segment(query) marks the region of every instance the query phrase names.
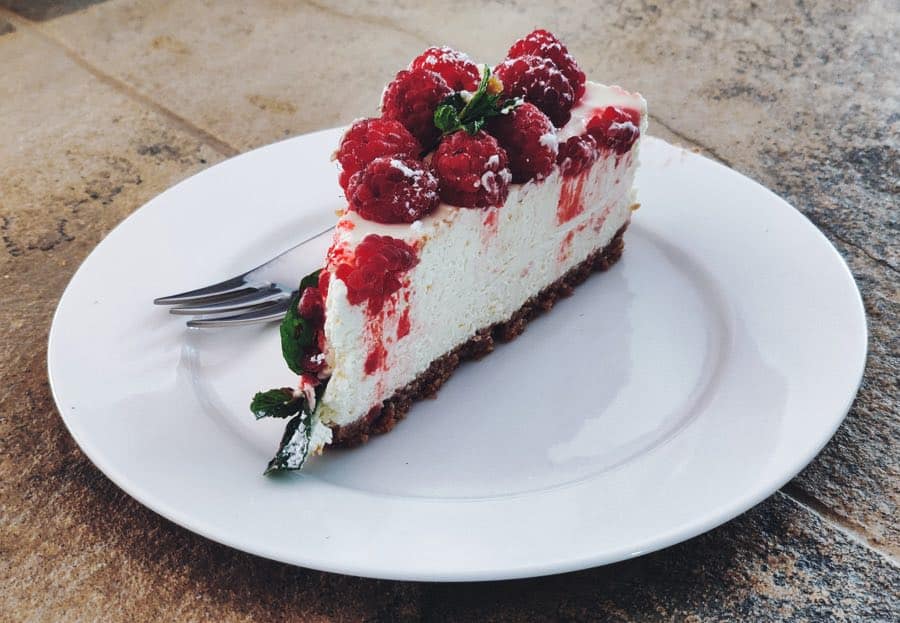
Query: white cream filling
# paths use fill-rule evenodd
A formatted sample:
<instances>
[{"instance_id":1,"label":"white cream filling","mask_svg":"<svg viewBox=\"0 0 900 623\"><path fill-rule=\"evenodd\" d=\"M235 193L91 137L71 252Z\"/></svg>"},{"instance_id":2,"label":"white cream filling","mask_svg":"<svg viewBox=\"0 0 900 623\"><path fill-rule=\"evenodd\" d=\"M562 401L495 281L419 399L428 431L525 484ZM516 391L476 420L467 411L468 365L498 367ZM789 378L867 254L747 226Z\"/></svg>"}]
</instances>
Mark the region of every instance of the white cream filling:
<instances>
[{"instance_id":1,"label":"white cream filling","mask_svg":"<svg viewBox=\"0 0 900 623\"><path fill-rule=\"evenodd\" d=\"M382 340L387 352L386 367L366 375L364 364L373 347L370 321L364 305L350 305L345 284L332 276L327 297L325 330L328 362L333 371L318 413L324 423L343 425L352 423L425 370L431 362L472 337L478 330L507 319L529 299L611 240L616 231L629 220L635 196L632 186L639 146L618 160L613 154L598 161L588 174L583 187L584 211L564 224L557 223L557 207L566 181L556 169L542 182L512 185L505 205L487 210L460 208L443 204L433 213L411 225L383 225L363 219L353 212L342 217L354 227L337 229L334 243L354 247L368 234L388 235L420 246L418 265L408 272L409 287L395 294L392 312L383 315ZM581 133L596 108L619 104L641 110L642 134L646 131L646 104L641 96L588 81L585 99L573 112L571 121L559 133L559 141ZM407 305L411 332L400 339L397 334L399 321ZM409 303L403 296L408 289Z\"/></svg>"}]
</instances>

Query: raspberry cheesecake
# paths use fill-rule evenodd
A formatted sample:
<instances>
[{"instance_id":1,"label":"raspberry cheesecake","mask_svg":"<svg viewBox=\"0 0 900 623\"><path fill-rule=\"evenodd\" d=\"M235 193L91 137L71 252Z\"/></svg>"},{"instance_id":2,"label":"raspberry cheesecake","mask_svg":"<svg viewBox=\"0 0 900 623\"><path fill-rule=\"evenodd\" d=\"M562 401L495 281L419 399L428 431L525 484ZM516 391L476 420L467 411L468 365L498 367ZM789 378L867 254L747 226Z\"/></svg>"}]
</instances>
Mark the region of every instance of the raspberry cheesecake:
<instances>
[{"instance_id":1,"label":"raspberry cheesecake","mask_svg":"<svg viewBox=\"0 0 900 623\"><path fill-rule=\"evenodd\" d=\"M366 441L371 434L389 431L418 398L434 394L462 360L489 354L495 342L516 338L531 318L548 309L594 271L607 269L623 252L623 234L637 205L633 185L640 139L647 125L646 103L639 94L588 81L563 44L547 31L537 30L512 45L506 59L491 69L450 48L430 48L399 73L383 92L380 117L358 120L345 132L336 153L347 206L340 216L322 270L304 277L281 327L282 351L288 366L299 375L298 387L274 389L254 395L251 408L255 416L288 418L286 432L266 472L300 469L309 455L329 446L352 446Z\"/></svg>"}]
</instances>

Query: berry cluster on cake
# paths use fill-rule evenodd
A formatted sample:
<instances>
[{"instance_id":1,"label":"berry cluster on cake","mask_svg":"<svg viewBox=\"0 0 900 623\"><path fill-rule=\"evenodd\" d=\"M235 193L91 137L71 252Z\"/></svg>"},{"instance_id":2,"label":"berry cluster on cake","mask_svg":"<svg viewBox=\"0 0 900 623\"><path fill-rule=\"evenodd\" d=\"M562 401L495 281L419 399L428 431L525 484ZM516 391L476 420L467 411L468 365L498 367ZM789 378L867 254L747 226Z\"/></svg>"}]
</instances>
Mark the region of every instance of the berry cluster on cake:
<instances>
[{"instance_id":1,"label":"berry cluster on cake","mask_svg":"<svg viewBox=\"0 0 900 623\"><path fill-rule=\"evenodd\" d=\"M265 473L301 468L309 456L330 445L350 446L365 442L371 434L390 431L417 398L433 395L463 359L480 357L492 350L495 341L515 338L533 316L546 310L595 270L606 270L623 252L623 233L636 206L633 185L639 143L647 125L646 101L638 94L588 81L566 48L552 33L537 29L511 46L506 59L492 69L446 46L429 48L393 79L383 91L380 117L358 120L345 132L335 156L341 167L339 180L347 200L322 269L304 278L281 327L282 352L289 367L299 375L298 386L256 393L250 406L255 416L289 418L282 442Z\"/></svg>"}]
</instances>

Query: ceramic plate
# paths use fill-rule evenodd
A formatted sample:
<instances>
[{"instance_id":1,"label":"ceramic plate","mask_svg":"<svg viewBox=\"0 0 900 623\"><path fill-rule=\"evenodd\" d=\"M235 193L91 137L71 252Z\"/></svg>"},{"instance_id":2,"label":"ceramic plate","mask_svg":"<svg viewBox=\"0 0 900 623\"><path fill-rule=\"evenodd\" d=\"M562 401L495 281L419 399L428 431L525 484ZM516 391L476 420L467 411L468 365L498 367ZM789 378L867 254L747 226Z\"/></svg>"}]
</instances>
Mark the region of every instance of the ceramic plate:
<instances>
[{"instance_id":1,"label":"ceramic plate","mask_svg":"<svg viewBox=\"0 0 900 623\"><path fill-rule=\"evenodd\" d=\"M394 431L354 450L328 452L299 473L270 479L261 475L280 438L283 421L255 421L247 408L255 390L295 382L281 359L276 325L195 331L150 302L157 296L193 288L241 272L333 223L342 201L330 155L341 131L329 130L277 143L216 165L161 194L118 226L85 261L62 296L50 334L48 372L59 411L80 447L107 476L137 500L169 519L210 539L268 558L323 570L371 577L420 580L485 580L543 575L610 563L662 548L709 530L755 505L792 477L818 453L845 416L860 382L866 350L866 321L857 287L839 254L807 219L767 189L729 169L655 138L645 139L637 182L641 207L626 235L626 254L609 272L594 276L516 339L481 361L464 364L433 400L420 402Z\"/></svg>"}]
</instances>

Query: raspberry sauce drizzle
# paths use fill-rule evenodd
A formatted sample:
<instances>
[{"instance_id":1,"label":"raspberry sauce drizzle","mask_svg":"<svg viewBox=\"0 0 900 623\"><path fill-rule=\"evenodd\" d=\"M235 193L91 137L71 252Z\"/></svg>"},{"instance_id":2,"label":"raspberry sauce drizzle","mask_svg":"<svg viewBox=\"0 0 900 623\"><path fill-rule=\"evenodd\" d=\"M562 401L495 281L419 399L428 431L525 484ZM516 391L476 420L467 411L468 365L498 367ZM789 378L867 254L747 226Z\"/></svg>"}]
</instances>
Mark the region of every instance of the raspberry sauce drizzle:
<instances>
[{"instance_id":1,"label":"raspberry sauce drizzle","mask_svg":"<svg viewBox=\"0 0 900 623\"><path fill-rule=\"evenodd\" d=\"M343 281L347 289L347 299L353 305L363 305L367 319L366 325L367 341L370 347L363 369L368 376L386 368L387 352L385 346L384 326L386 319L396 314L401 288L410 285L404 275L419 262L417 249L400 239L370 234L363 239L352 252L345 247L332 249L328 255L335 277ZM408 304L397 325L398 339L409 332ZM408 291L403 295L408 303L409 295ZM405 333L401 334L405 318Z\"/></svg>"}]
</instances>

